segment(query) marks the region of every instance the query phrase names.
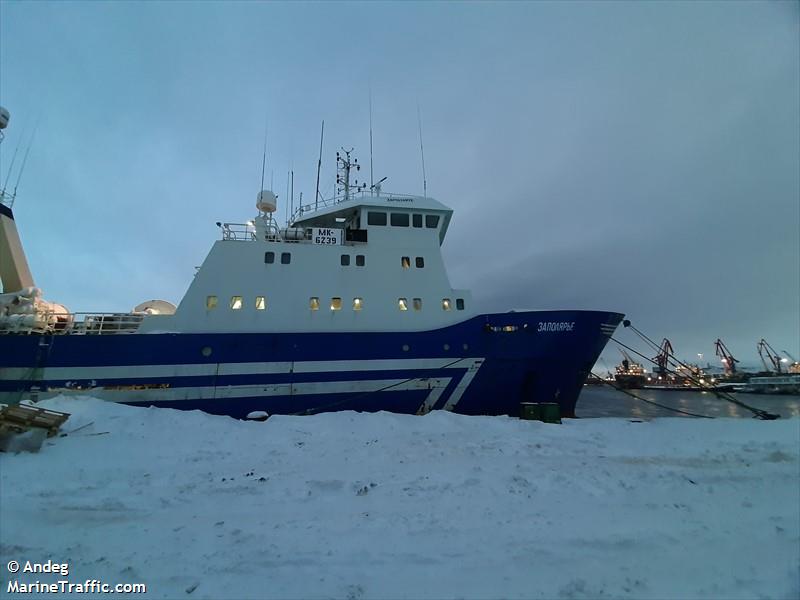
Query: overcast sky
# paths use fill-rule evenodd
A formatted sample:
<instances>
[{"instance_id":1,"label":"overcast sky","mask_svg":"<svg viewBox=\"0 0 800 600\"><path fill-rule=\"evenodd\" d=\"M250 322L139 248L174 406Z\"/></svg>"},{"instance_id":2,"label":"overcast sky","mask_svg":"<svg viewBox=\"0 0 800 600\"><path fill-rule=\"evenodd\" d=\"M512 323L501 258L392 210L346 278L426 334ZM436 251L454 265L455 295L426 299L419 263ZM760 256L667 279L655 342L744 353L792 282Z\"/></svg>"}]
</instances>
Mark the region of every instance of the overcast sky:
<instances>
[{"instance_id":1,"label":"overcast sky","mask_svg":"<svg viewBox=\"0 0 800 600\"><path fill-rule=\"evenodd\" d=\"M14 149L40 122L14 208L34 277L48 298L75 310L126 310L151 297L178 302L218 233L215 220L241 222L251 217L260 182L264 127L269 129L269 178L283 201L288 168L295 170L295 192L313 198L321 119L326 127L321 190L332 191L336 148L353 145L363 165L369 164L368 91L372 87L375 179L388 175L384 191L422 193L416 105L421 106L429 193L456 210L443 250L454 286L471 288L482 311L504 311L511 308L595 308L621 311L652 338L670 337L679 357L713 359L713 341L720 336L743 363L757 363L756 342L762 337L800 359L800 15L797 2L700 2L429 3L0 2L0 103L13 114L0 157L0 175L5 179ZM605 354L610 365L620 357L615 349Z\"/></svg>"}]
</instances>

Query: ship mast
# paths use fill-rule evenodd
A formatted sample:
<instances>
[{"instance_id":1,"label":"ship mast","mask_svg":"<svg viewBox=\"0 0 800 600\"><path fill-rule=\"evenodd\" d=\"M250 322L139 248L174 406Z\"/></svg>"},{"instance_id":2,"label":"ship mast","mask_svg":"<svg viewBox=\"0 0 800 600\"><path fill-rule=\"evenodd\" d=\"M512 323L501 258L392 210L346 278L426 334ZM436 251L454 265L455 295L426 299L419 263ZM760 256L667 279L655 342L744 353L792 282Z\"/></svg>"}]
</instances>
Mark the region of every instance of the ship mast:
<instances>
[{"instance_id":1,"label":"ship mast","mask_svg":"<svg viewBox=\"0 0 800 600\"><path fill-rule=\"evenodd\" d=\"M357 158L351 160L352 147L349 151L342 148L342 153L336 152L337 166L337 176L336 181L339 193L343 193L342 201L348 201L350 197L352 185L350 181L351 172L354 168L357 171L361 170ZM357 178L354 183L356 192L366 189L366 183L359 185Z\"/></svg>"}]
</instances>

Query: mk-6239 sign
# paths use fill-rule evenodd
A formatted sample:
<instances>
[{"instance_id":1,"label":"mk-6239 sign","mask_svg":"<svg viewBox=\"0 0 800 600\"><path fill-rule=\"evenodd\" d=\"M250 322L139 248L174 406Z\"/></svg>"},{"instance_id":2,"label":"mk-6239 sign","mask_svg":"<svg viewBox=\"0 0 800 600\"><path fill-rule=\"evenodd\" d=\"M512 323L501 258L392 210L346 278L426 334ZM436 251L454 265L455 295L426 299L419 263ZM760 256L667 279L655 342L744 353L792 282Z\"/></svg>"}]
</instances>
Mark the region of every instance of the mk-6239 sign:
<instances>
[{"instance_id":1,"label":"mk-6239 sign","mask_svg":"<svg viewBox=\"0 0 800 600\"><path fill-rule=\"evenodd\" d=\"M343 231L342 229L328 228L312 228L312 239L314 244L329 245L342 245L342 235Z\"/></svg>"}]
</instances>

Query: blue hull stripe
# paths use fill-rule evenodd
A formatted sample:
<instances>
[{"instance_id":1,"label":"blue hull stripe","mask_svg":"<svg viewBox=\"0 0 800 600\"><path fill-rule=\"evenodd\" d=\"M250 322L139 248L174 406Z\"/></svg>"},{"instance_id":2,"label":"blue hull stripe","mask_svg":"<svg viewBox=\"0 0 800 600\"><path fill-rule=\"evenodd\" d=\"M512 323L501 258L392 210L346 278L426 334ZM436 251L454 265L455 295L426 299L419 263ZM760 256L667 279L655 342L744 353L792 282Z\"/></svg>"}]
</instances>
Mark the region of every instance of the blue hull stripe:
<instances>
[{"instance_id":1,"label":"blue hull stripe","mask_svg":"<svg viewBox=\"0 0 800 600\"><path fill-rule=\"evenodd\" d=\"M240 416L244 406L275 413L315 410L342 394L337 406L404 412L442 408L468 414L518 414L520 401L554 401L560 403L563 415L572 415L582 383L623 315L596 311L537 311L481 315L458 324L433 331L405 332L194 334L67 335L0 335L0 402L58 394L69 386L73 393L87 393L126 403L198 408L216 413ZM398 387L361 393L379 382L413 380ZM570 323L569 327L550 327L554 323ZM259 398L259 385L265 388Z\"/></svg>"}]
</instances>

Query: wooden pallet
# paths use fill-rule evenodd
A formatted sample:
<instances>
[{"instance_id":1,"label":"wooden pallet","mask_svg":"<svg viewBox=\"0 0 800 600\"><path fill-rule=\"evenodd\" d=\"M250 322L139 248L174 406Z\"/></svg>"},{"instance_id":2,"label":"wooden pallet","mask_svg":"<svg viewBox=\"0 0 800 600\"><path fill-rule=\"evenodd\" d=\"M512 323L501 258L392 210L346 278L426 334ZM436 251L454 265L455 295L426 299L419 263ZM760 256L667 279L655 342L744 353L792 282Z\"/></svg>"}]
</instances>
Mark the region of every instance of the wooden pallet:
<instances>
[{"instance_id":1,"label":"wooden pallet","mask_svg":"<svg viewBox=\"0 0 800 600\"><path fill-rule=\"evenodd\" d=\"M60 427L69 417L69 413L65 413L27 405L13 405L0 408L0 429L7 429L18 432L22 432L34 428L46 429L48 438L56 435Z\"/></svg>"}]
</instances>

